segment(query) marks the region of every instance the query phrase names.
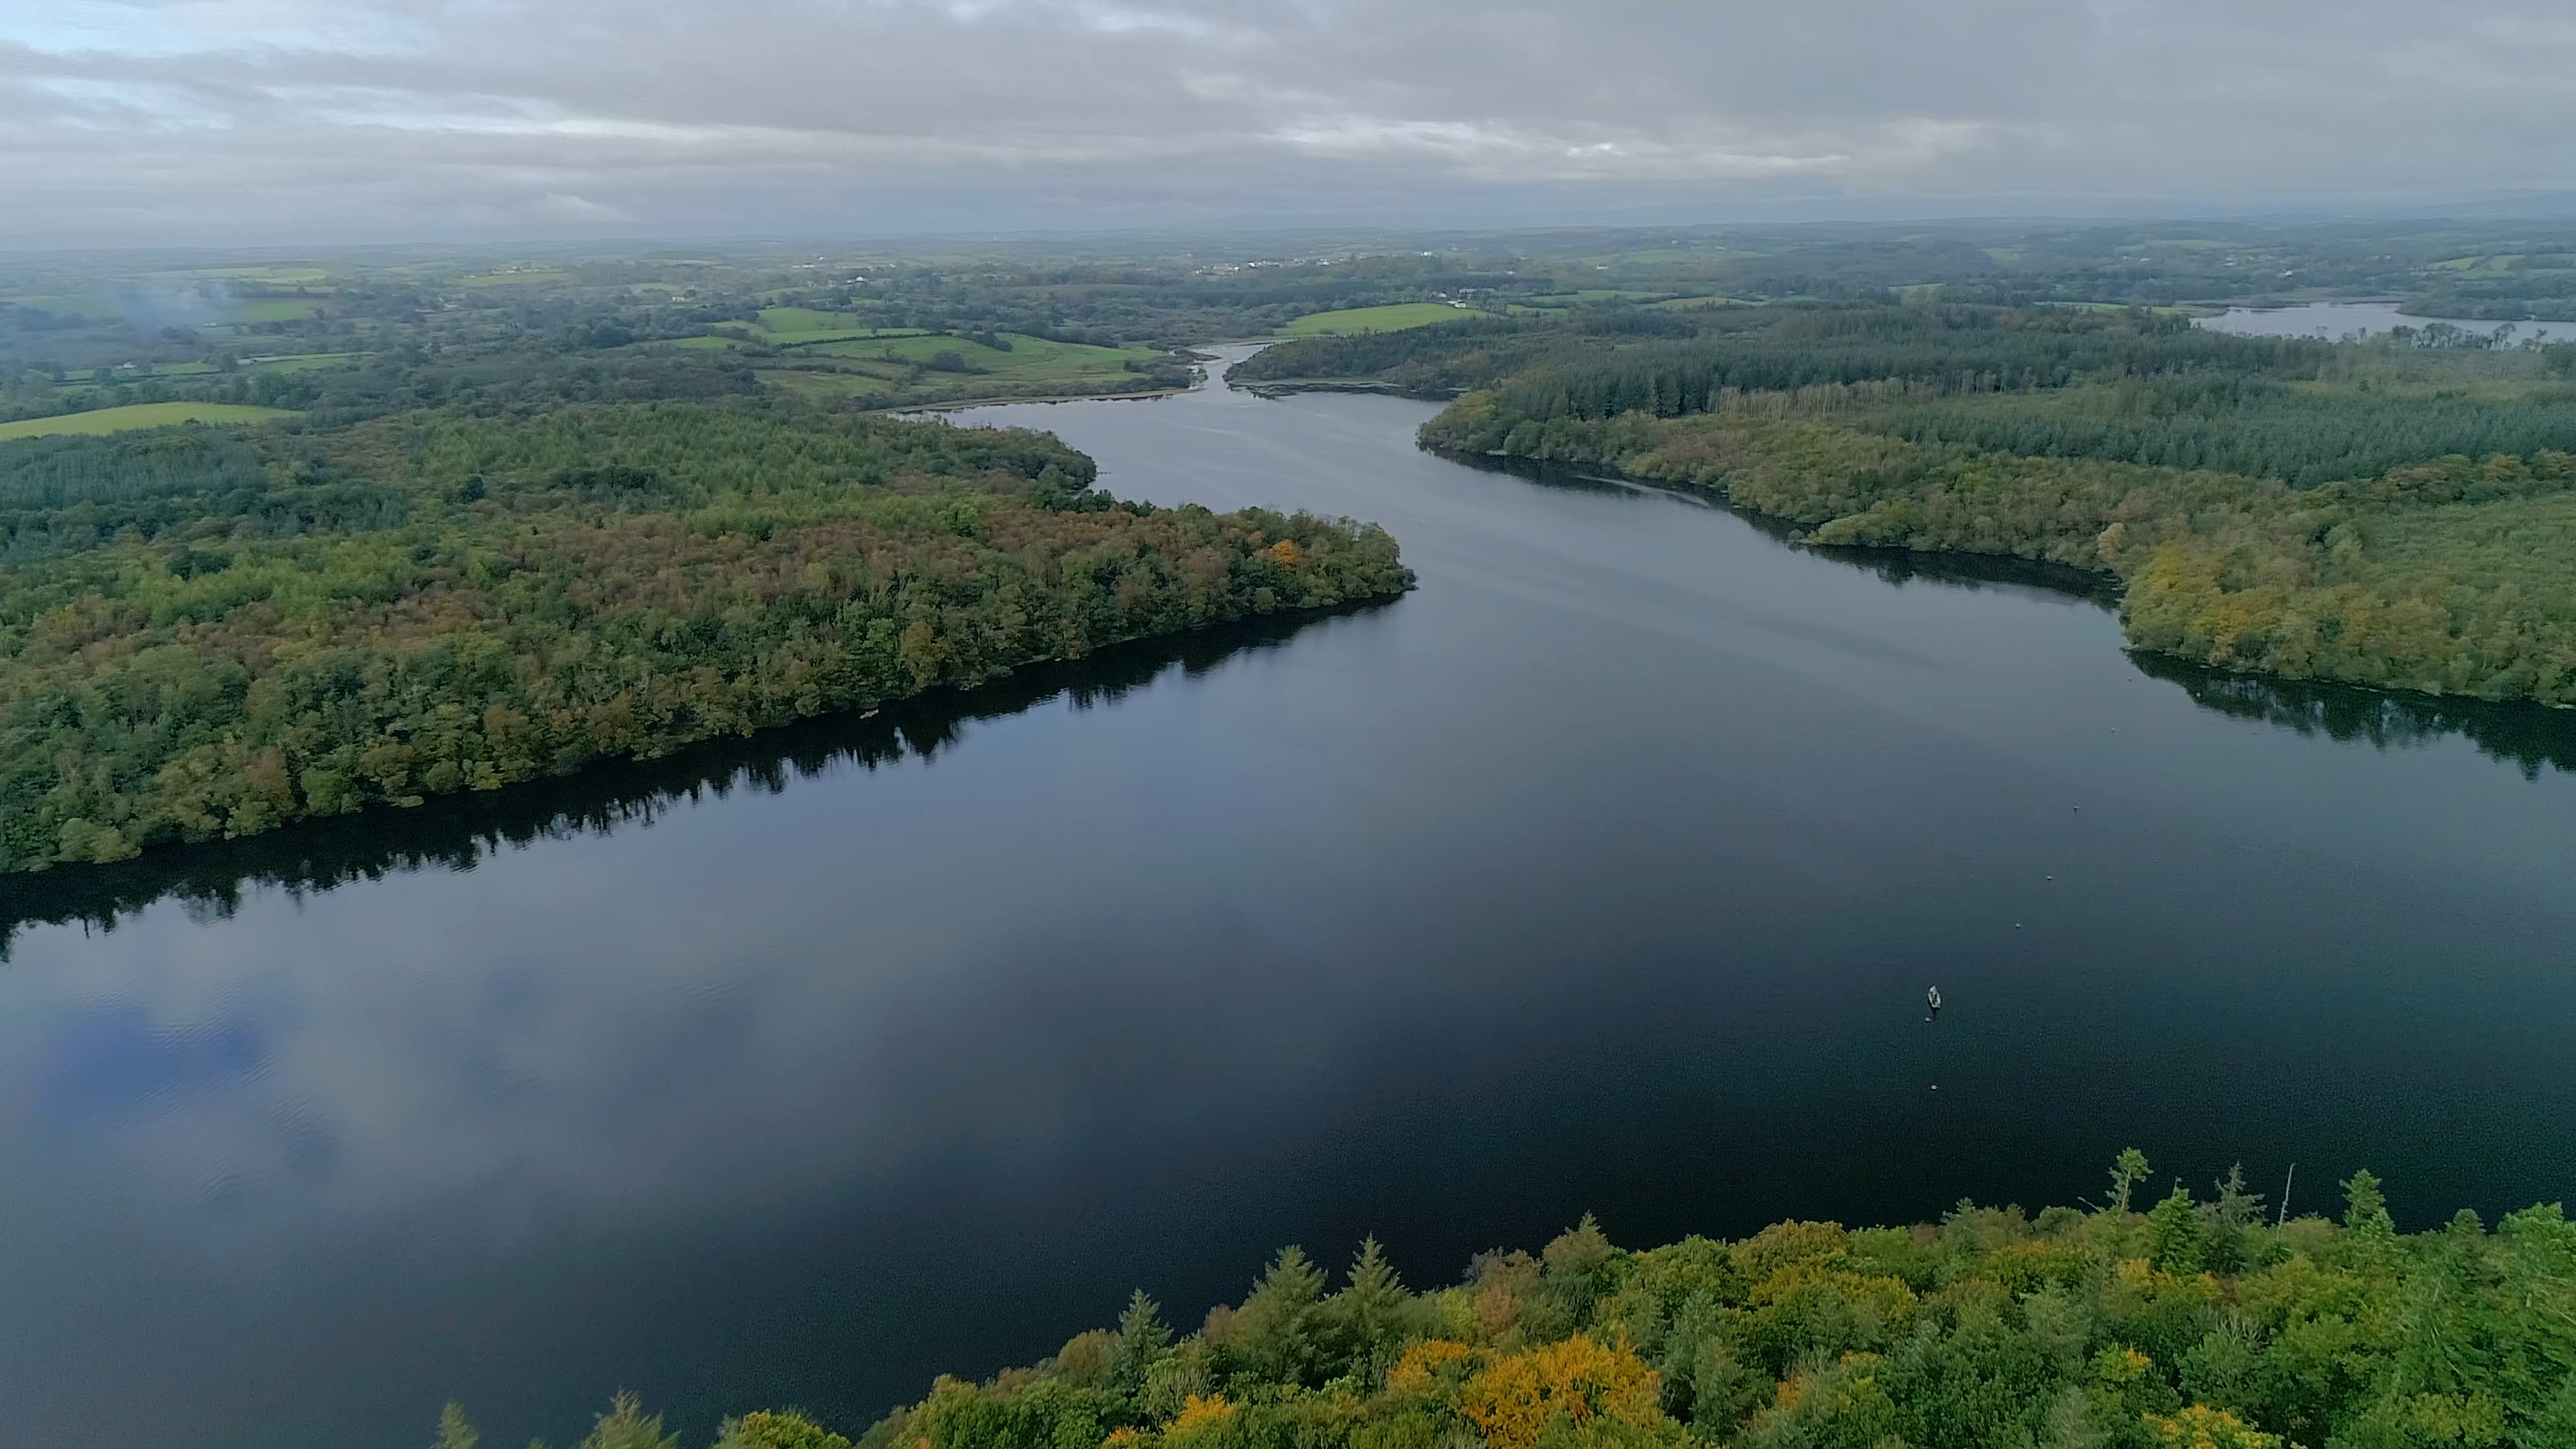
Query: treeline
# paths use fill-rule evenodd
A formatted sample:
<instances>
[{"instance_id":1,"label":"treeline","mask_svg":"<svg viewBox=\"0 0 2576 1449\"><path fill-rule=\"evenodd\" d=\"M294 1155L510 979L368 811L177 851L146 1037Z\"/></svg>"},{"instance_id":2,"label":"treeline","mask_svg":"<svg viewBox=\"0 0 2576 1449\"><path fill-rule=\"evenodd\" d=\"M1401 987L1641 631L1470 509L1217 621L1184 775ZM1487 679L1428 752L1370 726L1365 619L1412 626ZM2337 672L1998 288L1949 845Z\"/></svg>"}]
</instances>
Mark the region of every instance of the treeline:
<instances>
[{"instance_id":1,"label":"treeline","mask_svg":"<svg viewBox=\"0 0 2576 1449\"><path fill-rule=\"evenodd\" d=\"M1542 272L1498 269L1461 256L1419 256L1409 252L1337 259L1272 260L1213 268L1166 260L1008 262L993 258L971 266L909 265L871 271L866 281L795 289L788 298L798 304L863 316L871 325L946 330L988 329L1104 345L1148 342L1171 347L1263 334L1307 313L1474 293L1545 293L1555 284Z\"/></svg>"},{"instance_id":2,"label":"treeline","mask_svg":"<svg viewBox=\"0 0 2576 1449\"><path fill-rule=\"evenodd\" d=\"M1600 327L1570 335L1557 354L1498 383L1507 403L1534 416L1604 419L1635 411L1664 418L1710 411L1731 394L1899 379L1921 381L1944 393L2016 393L2061 388L2081 378L2162 376L2209 369L2264 376L2313 371L2325 346L2299 339L2237 337L2194 328L2182 319L2069 308L1877 307L1720 310L1707 313L1694 336L1636 342Z\"/></svg>"},{"instance_id":3,"label":"treeline","mask_svg":"<svg viewBox=\"0 0 2576 1449\"><path fill-rule=\"evenodd\" d=\"M2135 1151L2121 1154L2099 1210L1957 1207L1936 1226L1851 1230L1830 1222L1783 1222L1735 1243L1696 1237L1645 1252L1617 1248L1589 1218L1538 1253L1480 1254L1458 1284L1412 1292L1370 1241L1338 1282L1295 1247L1281 1252L1239 1305L1214 1308L1197 1331L1178 1338L1140 1291L1115 1327L1079 1334L1045 1362L976 1384L949 1378L857 1439L858 1449L1993 1449L2563 1449L2576 1442L2576 1230L2556 1204L2508 1214L2492 1232L2465 1210L2431 1233L2400 1234L2371 1173L2347 1180L2341 1217L2279 1220L2233 1171L2204 1202L2183 1187L2139 1201L2150 1165ZM582 1449L678 1449L630 1400L621 1400ZM772 1439L749 1433L729 1424L723 1446L838 1446L829 1432L798 1419Z\"/></svg>"},{"instance_id":4,"label":"treeline","mask_svg":"<svg viewBox=\"0 0 2576 1449\"><path fill-rule=\"evenodd\" d=\"M779 794L801 780L853 765L869 771L908 758L930 759L959 742L972 721L1003 718L1060 697L1083 707L1115 701L1175 667L1195 675L1240 652L1274 647L1319 618L1381 605L1373 598L1330 611L1285 612L1124 644L1084 658L1033 665L968 690L919 696L878 711L829 715L792 728L716 738L652 760L628 760L495 791L460 791L399 812L307 820L296 828L179 850L155 851L115 865L50 875L42 890L0 891L0 965L5 965L19 931L31 925L76 923L85 931L106 932L164 900L179 900L193 920L227 920L260 891L317 892L394 873L431 869L468 870L512 846L650 823L686 803L734 793Z\"/></svg>"},{"instance_id":5,"label":"treeline","mask_svg":"<svg viewBox=\"0 0 2576 1449\"><path fill-rule=\"evenodd\" d=\"M1447 397L1473 387L1484 386L1544 356L1557 341L1564 324L1485 315L1408 329L1299 338L1273 343L1230 367L1228 380L1253 385L1368 377L1420 396Z\"/></svg>"},{"instance_id":6,"label":"treeline","mask_svg":"<svg viewBox=\"0 0 2576 1449\"><path fill-rule=\"evenodd\" d=\"M2135 312L1923 308L1743 309L1693 340L1604 346L1600 338L1562 338L1559 354L1464 396L1422 430L1431 447L1591 465L1719 492L1741 506L1803 525L1810 543L2006 554L2108 573L2124 584L2123 618L2133 645L2221 667L2483 698L2576 705L2576 392L2537 356L2221 337Z\"/></svg>"},{"instance_id":7,"label":"treeline","mask_svg":"<svg viewBox=\"0 0 2576 1449\"><path fill-rule=\"evenodd\" d=\"M720 1427L712 1449L852 1449L851 1441L792 1411L764 1411L728 1419ZM683 1449L680 1437L665 1431L662 1416L647 1414L635 1395L620 1392L578 1445L576 1449ZM442 1413L433 1449L479 1449L482 1439L460 1406L450 1403ZM544 1440L537 1440L529 1449L549 1449Z\"/></svg>"},{"instance_id":8,"label":"treeline","mask_svg":"<svg viewBox=\"0 0 2576 1449\"><path fill-rule=\"evenodd\" d=\"M2576 446L2576 386L2538 378L2510 392L2366 378L2349 387L2213 371L2195 371L2030 392L2003 391L1923 400L1858 422L1916 442L2033 456L2091 458L2158 466L2223 470L2305 487L2367 477L2432 458L2530 454Z\"/></svg>"},{"instance_id":9,"label":"treeline","mask_svg":"<svg viewBox=\"0 0 2576 1449\"><path fill-rule=\"evenodd\" d=\"M10 564L0 571L0 870L118 859L160 842L252 835L294 820L559 774L609 756L653 757L689 742L994 678L1036 660L1079 657L1112 642L1400 592L1412 581L1384 532L1343 520L1116 503L1092 489L1093 464L1048 436L751 405L564 405L529 418L447 411L398 415L334 434L181 432L0 446L0 512Z\"/></svg>"}]
</instances>

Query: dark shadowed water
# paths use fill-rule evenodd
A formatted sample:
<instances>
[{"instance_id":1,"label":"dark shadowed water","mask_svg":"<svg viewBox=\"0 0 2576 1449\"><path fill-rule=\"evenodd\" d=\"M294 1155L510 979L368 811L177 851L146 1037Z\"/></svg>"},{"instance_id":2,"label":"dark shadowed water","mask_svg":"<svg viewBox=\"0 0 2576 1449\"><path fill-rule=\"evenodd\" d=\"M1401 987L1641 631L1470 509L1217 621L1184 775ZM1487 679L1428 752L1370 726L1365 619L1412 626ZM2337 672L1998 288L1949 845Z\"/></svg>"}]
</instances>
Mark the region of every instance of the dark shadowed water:
<instances>
[{"instance_id":1,"label":"dark shadowed water","mask_svg":"<svg viewBox=\"0 0 2576 1449\"><path fill-rule=\"evenodd\" d=\"M1289 1240L1336 1261L1373 1230L1418 1284L1449 1280L1480 1247L1537 1244L1589 1208L1625 1243L1742 1231L1786 1214L1920 1221L1964 1197L2038 1205L2094 1193L2123 1144L2201 1185L2233 1161L2311 1210L2357 1165L2381 1171L2410 1224L2567 1195L2576 1168L2576 734L2561 717L2267 685L2128 659L2106 606L1998 572L1942 578L1904 560L1821 558L1703 503L1644 490L1475 470L1413 449L1425 405L1361 395L1266 401L1215 389L1171 401L1004 408L972 416L1056 428L1129 497L1302 506L1384 520L1423 580L1388 606L1121 652L955 697L533 788L1 887L0 1406L20 1442L396 1447L425 1443L444 1398L464 1399L495 1446L574 1438L620 1385L702 1434L723 1409L798 1402L853 1432L943 1368L973 1375L1042 1356L1144 1286L1187 1323Z\"/></svg>"}]
</instances>

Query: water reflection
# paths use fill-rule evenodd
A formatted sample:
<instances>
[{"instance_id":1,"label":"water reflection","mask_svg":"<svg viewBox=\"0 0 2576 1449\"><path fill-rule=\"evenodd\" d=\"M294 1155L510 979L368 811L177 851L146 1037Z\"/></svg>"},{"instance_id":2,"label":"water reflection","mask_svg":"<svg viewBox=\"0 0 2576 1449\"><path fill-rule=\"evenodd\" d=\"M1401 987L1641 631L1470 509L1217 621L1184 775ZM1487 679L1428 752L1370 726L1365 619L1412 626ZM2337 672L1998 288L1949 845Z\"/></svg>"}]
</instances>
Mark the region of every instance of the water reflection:
<instances>
[{"instance_id":1,"label":"water reflection","mask_svg":"<svg viewBox=\"0 0 2576 1449\"><path fill-rule=\"evenodd\" d=\"M2321 736L2342 742L2366 742L2381 750L2421 747L2453 735L2464 736L2486 756L2517 765L2526 779L2537 779L2544 767L2576 773L2576 711L2384 691L2336 684L2229 672L2166 656L2136 652L2130 657L2144 675L2179 686L2198 706L2233 718L2259 721L2309 737Z\"/></svg>"},{"instance_id":2,"label":"water reflection","mask_svg":"<svg viewBox=\"0 0 2576 1449\"><path fill-rule=\"evenodd\" d=\"M2484 755L2517 766L2526 779L2537 779L2544 768L2576 774L2576 712L2529 705L2443 697L2225 671L2169 656L2129 650L2130 661L2147 677L2179 686L2201 708L2233 719L2262 722L2297 734L2388 749L2419 748L2453 736L2464 737ZM1813 548L1797 543L1798 525L1773 517L1743 512L1693 490L1606 475L1596 470L1518 459L1474 457L1456 461L1548 488L1596 496L1682 499L1726 512L1781 547L1867 572L1894 588L1919 583L1970 589L1993 586L2042 590L2117 610L2121 588L2113 577L2065 566L2004 556L1862 547Z\"/></svg>"},{"instance_id":3,"label":"water reflection","mask_svg":"<svg viewBox=\"0 0 2576 1449\"><path fill-rule=\"evenodd\" d=\"M1622 1242L1743 1232L1789 1214L1913 1222L1959 1199L2065 1202L2131 1141L2181 1176L2383 1173L2409 1225L2562 1195L2576 1168L2556 1104L2576 1093L2568 779L2529 784L2459 745L2380 755L2285 729L2243 729L2131 665L2104 610L1969 559L1813 553L1702 503L1620 485L1538 488L1420 454L1421 404L1358 396L1269 403L1214 391L1164 403L1004 409L1094 453L1123 497L1301 507L1385 521L1424 580L1402 605L1304 630L1290 621L1126 651L906 709L732 741L666 761L94 871L17 881L4 922L114 924L114 933L25 929L0 993L0 1397L27 1443L134 1442L273 1449L402 1442L460 1396L496 1444L575 1439L610 1388L634 1387L700 1443L724 1411L794 1401L853 1434L941 1370L980 1374L1043 1356L1145 1288L1187 1321L1290 1241L1335 1260L1369 1232L1420 1282L1596 1212ZM1937 1032L1920 1021L1926 980L1951 999Z\"/></svg>"},{"instance_id":4,"label":"water reflection","mask_svg":"<svg viewBox=\"0 0 2576 1449\"><path fill-rule=\"evenodd\" d=\"M1678 500L1727 514L1781 547L1866 570L1892 587L1923 582L1971 588L1992 584L2042 589L2115 607L2120 593L2118 581L2105 575L2054 563L1996 555L1855 546L1811 547L1799 542L1804 526L1776 516L1743 510L1716 496L1694 488L1614 476L1598 469L1509 457L1440 453L1442 457L1482 471L1506 474L1550 489L1597 496L1625 496L1663 501Z\"/></svg>"},{"instance_id":5,"label":"water reflection","mask_svg":"<svg viewBox=\"0 0 2576 1449\"><path fill-rule=\"evenodd\" d=\"M501 791L440 796L419 807L320 820L242 840L164 848L116 865L67 867L0 880L0 963L27 926L75 924L103 932L164 899L176 898L199 923L232 918L249 894L275 887L295 897L427 867L469 871L504 848L652 823L668 811L740 789L771 794L849 763L870 771L909 757L932 759L972 722L1016 714L1061 696L1079 710L1114 702L1174 668L1194 678L1241 652L1274 648L1317 619L1387 607L1383 601L1363 601L1336 610L1255 619L1171 638L1136 641L1075 661L1032 666L971 691L945 690L890 706L869 718L846 714L695 746L659 760L610 762L569 777L536 781Z\"/></svg>"}]
</instances>

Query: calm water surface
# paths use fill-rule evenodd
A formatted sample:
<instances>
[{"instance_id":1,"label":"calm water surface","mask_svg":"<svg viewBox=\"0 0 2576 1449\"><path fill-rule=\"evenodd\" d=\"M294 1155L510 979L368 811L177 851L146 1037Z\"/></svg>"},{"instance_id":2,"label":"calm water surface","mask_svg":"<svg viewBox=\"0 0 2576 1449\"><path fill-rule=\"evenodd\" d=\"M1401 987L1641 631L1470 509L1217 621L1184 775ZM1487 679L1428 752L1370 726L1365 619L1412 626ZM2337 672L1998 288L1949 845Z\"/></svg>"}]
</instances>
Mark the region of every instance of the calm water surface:
<instances>
[{"instance_id":1,"label":"calm water surface","mask_svg":"<svg viewBox=\"0 0 2576 1449\"><path fill-rule=\"evenodd\" d=\"M2370 336L2401 326L2419 329L2443 322L2482 337L2510 324L2509 342L2539 341L2564 342L2576 337L2576 323L2520 321L2509 324L2496 321L2414 316L2401 313L2396 304L2383 302L2329 302L2277 308L2233 308L2197 324L2215 330L2258 336L2303 336L2335 340L2347 335Z\"/></svg>"},{"instance_id":2,"label":"calm water surface","mask_svg":"<svg viewBox=\"0 0 2576 1449\"><path fill-rule=\"evenodd\" d=\"M1100 458L1115 491L1168 503L1285 504L1385 521L1423 578L1411 597L1340 616L1127 651L864 721L825 722L645 767L0 888L13 935L0 983L0 1403L23 1441L342 1447L423 1443L445 1397L463 1398L495 1445L576 1438L612 1388L634 1387L696 1436L724 1409L797 1402L853 1431L944 1369L977 1374L1044 1355L1144 1286L1187 1322L1289 1240L1336 1260L1373 1230L1418 1283L1448 1280L1477 1248L1537 1244L1588 1208L1632 1244L1804 1215L1918 1221L1964 1197L2035 1205L2092 1193L2123 1144L2202 1184L2238 1158L2274 1192L2294 1161L2301 1209L2368 1164L2411 1222L2565 1196L2576 1182L2576 741L2556 718L2267 687L2129 660L2102 604L2030 584L1811 555L1705 504L1649 491L1470 469L1414 450L1424 405L1365 395L1269 401L1215 389L1168 401L1001 408L974 418L1051 427Z\"/></svg>"}]
</instances>

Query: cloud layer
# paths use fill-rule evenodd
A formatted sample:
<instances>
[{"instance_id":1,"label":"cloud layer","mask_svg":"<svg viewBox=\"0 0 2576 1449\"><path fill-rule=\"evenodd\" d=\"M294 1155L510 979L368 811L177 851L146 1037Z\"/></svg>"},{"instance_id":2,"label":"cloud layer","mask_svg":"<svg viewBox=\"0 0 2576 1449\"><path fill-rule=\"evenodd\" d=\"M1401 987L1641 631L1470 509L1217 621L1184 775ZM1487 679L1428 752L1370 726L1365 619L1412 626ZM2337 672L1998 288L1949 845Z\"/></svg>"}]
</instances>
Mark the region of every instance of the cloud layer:
<instances>
[{"instance_id":1,"label":"cloud layer","mask_svg":"<svg viewBox=\"0 0 2576 1449\"><path fill-rule=\"evenodd\" d=\"M2394 0L1946 0L1809 0L1793 7L1726 0L1404 0L754 0L731 7L630 0L21 0L0 6L0 244L205 242L477 236L1089 227L1258 217L1278 221L1571 221L1650 209L1661 219L1716 219L1838 199L1947 211L1993 197L2276 205L2317 198L2437 199L2568 186L2563 140L2576 126L2576 20L2535 0L2469 0L2444 8Z\"/></svg>"}]
</instances>

